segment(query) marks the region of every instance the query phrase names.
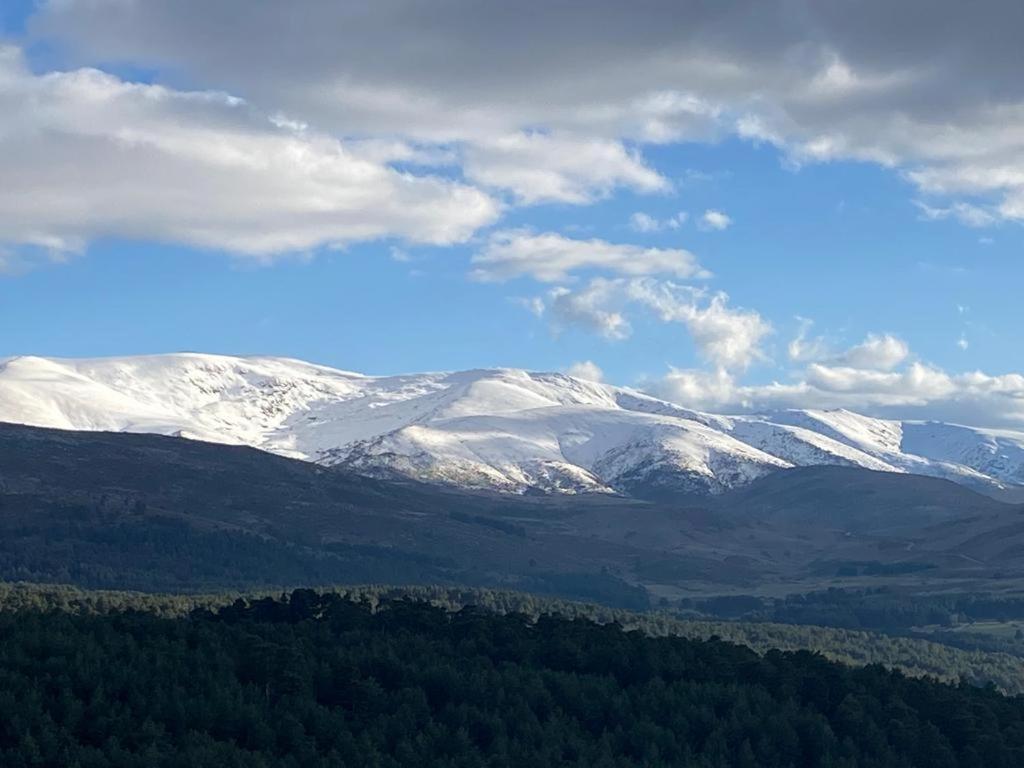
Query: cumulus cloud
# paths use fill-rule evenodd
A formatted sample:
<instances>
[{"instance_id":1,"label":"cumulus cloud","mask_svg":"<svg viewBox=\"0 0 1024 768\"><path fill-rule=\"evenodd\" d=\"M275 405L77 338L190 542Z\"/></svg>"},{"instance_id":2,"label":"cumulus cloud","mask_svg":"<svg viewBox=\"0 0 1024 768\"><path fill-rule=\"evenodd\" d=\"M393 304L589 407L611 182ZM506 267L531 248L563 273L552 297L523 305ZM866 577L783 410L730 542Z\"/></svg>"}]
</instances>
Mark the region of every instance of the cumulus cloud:
<instances>
[{"instance_id":1,"label":"cumulus cloud","mask_svg":"<svg viewBox=\"0 0 1024 768\"><path fill-rule=\"evenodd\" d=\"M179 91L156 85L134 84L92 69L36 75L29 71L19 50L9 46L0 51L0 243L63 252L79 251L94 238L108 236L176 242L259 257L386 237L433 244L461 242L496 218L500 207L489 196L469 186L438 177L405 173L358 155L336 139L260 115L241 100L219 92Z\"/></svg>"},{"instance_id":2,"label":"cumulus cloud","mask_svg":"<svg viewBox=\"0 0 1024 768\"><path fill-rule=\"evenodd\" d=\"M571 376L585 380L596 382L601 382L605 378L602 369L593 362L589 360L576 362L566 369L566 373Z\"/></svg>"},{"instance_id":3,"label":"cumulus cloud","mask_svg":"<svg viewBox=\"0 0 1024 768\"><path fill-rule=\"evenodd\" d=\"M687 328L701 355L719 369L746 369L755 360L763 357L760 347L762 341L772 330L771 325L755 311L733 308L728 305L728 296L722 292L713 293L705 303L706 292L686 286L679 286L669 282L660 282L649 280L631 280L626 286L626 295L630 301L644 306L655 313L664 322L681 323Z\"/></svg>"},{"instance_id":4,"label":"cumulus cloud","mask_svg":"<svg viewBox=\"0 0 1024 768\"><path fill-rule=\"evenodd\" d=\"M726 229L732 224L732 220L729 216L722 212L717 210L710 209L705 211L700 220L700 227L705 230L714 231L721 231Z\"/></svg>"},{"instance_id":5,"label":"cumulus cloud","mask_svg":"<svg viewBox=\"0 0 1024 768\"><path fill-rule=\"evenodd\" d=\"M637 151L627 149L619 141L564 135L552 135L537 133L519 133L473 142L466 148L464 170L467 178L481 185L510 191L519 202L529 204L552 202L583 204L608 195L618 186L648 193L668 191L671 185L665 178L645 164Z\"/></svg>"},{"instance_id":6,"label":"cumulus cloud","mask_svg":"<svg viewBox=\"0 0 1024 768\"><path fill-rule=\"evenodd\" d=\"M870 333L859 343L837 352L823 336L811 336L813 321L806 318L798 318L799 323L797 335L787 344L787 353L789 361L797 363L812 363L823 362L833 366L857 369L886 371L891 370L907 360L910 350L906 342L891 334L878 334Z\"/></svg>"},{"instance_id":7,"label":"cumulus cloud","mask_svg":"<svg viewBox=\"0 0 1024 768\"><path fill-rule=\"evenodd\" d=\"M754 311L729 307L727 294L719 292L711 294L704 290L652 278L596 278L577 290L559 287L550 292L544 306L556 331L576 325L611 339L625 339L633 332L627 313L632 310L644 310L663 323L677 323L685 327L699 354L719 370L743 370L762 357L761 342L772 330L770 324Z\"/></svg>"},{"instance_id":8,"label":"cumulus cloud","mask_svg":"<svg viewBox=\"0 0 1024 768\"><path fill-rule=\"evenodd\" d=\"M904 341L890 334L879 335L869 334L864 341L850 348L836 359L836 364L855 369L862 369L887 371L893 369L905 360L909 354L909 347Z\"/></svg>"},{"instance_id":9,"label":"cumulus cloud","mask_svg":"<svg viewBox=\"0 0 1024 768\"><path fill-rule=\"evenodd\" d=\"M647 386L652 393L686 406L724 411L763 411L782 408L844 408L885 418L932 419L991 427L1024 427L1024 375L1016 373L993 375L982 372L951 373L936 366L915 360L885 370L877 367L860 368L834 361L812 362L801 370L794 371L789 381L745 385L734 373L720 369L713 371L671 369L667 375Z\"/></svg>"},{"instance_id":10,"label":"cumulus cloud","mask_svg":"<svg viewBox=\"0 0 1024 768\"><path fill-rule=\"evenodd\" d=\"M581 290L573 291L563 287L555 288L549 293L547 302L543 306L556 333L575 326L598 334L609 340L619 340L627 338L632 332L632 327L619 307L622 303L619 287L620 281L597 278Z\"/></svg>"},{"instance_id":11,"label":"cumulus cloud","mask_svg":"<svg viewBox=\"0 0 1024 768\"><path fill-rule=\"evenodd\" d=\"M953 375L937 367L915 362L898 371L883 372L818 366L808 371L806 380L794 387L778 386L757 394L768 401L792 404L798 400L806 406L816 404L822 407L844 407L890 417L938 419L991 426L1024 425L1024 376L1017 374L996 376L977 371Z\"/></svg>"},{"instance_id":12,"label":"cumulus cloud","mask_svg":"<svg viewBox=\"0 0 1024 768\"><path fill-rule=\"evenodd\" d=\"M700 278L709 276L692 253L682 249L645 248L630 244L614 244L600 239L580 240L549 232L537 233L524 229L498 231L493 234L481 251L472 258L473 269L471 276L480 281L502 281L525 275L543 282L565 281L573 272L589 269L601 269L627 276L667 274L682 278Z\"/></svg>"},{"instance_id":13,"label":"cumulus cloud","mask_svg":"<svg viewBox=\"0 0 1024 768\"><path fill-rule=\"evenodd\" d=\"M901 371L878 370L816 363L810 365L806 372L806 384L821 392L842 396L849 394L859 398L894 404L913 404L947 396L954 390L952 380L945 372L915 361Z\"/></svg>"},{"instance_id":14,"label":"cumulus cloud","mask_svg":"<svg viewBox=\"0 0 1024 768\"><path fill-rule=\"evenodd\" d=\"M750 404L737 401L737 387L735 377L727 371L720 369L709 371L694 369L679 369L673 368L659 380L650 384L648 388L653 395L696 409L716 409L725 406L746 407Z\"/></svg>"},{"instance_id":15,"label":"cumulus cloud","mask_svg":"<svg viewBox=\"0 0 1024 768\"><path fill-rule=\"evenodd\" d=\"M652 3L638 9L608 0L588 3L585 18L559 4L529 3L527 9L457 0L426 10L414 0L381 0L368 9L350 4L306 0L301 9L233 0L211 4L198 0L50 0L29 26L35 36L57 41L83 62L122 60L188 74L193 81L224 88L341 134L403 136L434 143L460 142L480 154L476 171L500 187L529 193L522 179L540 178L547 199L588 199L610 183L658 187L638 161L611 181L601 177L587 190L587 170L569 169L567 181L542 174L551 153L533 149L527 132L539 129L599 155L623 140L650 143L715 139L729 134L777 145L794 164L852 158L900 169L922 190L941 195L985 195L992 199L981 208L1000 218L1024 218L1024 140L1017 128L1024 120L1024 53L1019 43L1020 6L1008 0L987 6L984 14L961 2L849 3L824 2ZM518 169L500 143L509 135L528 149L512 149ZM977 214L945 205L955 218L978 223ZM612 149L621 168L630 158Z\"/></svg>"},{"instance_id":16,"label":"cumulus cloud","mask_svg":"<svg viewBox=\"0 0 1024 768\"><path fill-rule=\"evenodd\" d=\"M743 383L737 371L718 366L712 370L671 368L663 377L646 385L653 394L689 407L731 412L758 412L784 408L844 408L886 418L933 419L992 427L1024 427L1024 374L993 375L982 372L952 373L915 358L906 342L889 334L868 334L863 341L836 354L821 336L811 337L812 321L800 317L800 327L787 349L790 361L803 365L789 371L788 379L761 384Z\"/></svg>"}]
</instances>

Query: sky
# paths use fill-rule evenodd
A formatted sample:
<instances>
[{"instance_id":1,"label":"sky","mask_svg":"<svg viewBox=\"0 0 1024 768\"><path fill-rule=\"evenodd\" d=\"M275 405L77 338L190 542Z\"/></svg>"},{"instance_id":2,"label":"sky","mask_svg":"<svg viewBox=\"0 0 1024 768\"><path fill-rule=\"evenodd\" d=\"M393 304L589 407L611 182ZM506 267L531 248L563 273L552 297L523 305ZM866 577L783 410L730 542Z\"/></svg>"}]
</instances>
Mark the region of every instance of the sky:
<instances>
[{"instance_id":1,"label":"sky","mask_svg":"<svg viewBox=\"0 0 1024 768\"><path fill-rule=\"evenodd\" d=\"M561 371L642 389L692 407L724 412L786 407L843 407L883 416L942 419L995 427L1024 427L1024 254L1021 249L1024 214L1024 7L1018 2L724 2L505 2L382 0L372 3L163 0L5 0L0 5L0 355L83 357L188 351L289 356L371 374L492 367Z\"/></svg>"}]
</instances>

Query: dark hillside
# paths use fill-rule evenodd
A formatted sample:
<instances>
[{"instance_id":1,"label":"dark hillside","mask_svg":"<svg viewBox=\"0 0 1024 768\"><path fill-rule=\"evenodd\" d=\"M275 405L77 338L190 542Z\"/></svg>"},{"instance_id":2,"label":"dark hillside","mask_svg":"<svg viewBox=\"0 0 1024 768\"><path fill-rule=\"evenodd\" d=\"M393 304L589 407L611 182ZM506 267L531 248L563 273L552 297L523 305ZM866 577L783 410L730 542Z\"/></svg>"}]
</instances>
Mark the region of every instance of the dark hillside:
<instances>
[{"instance_id":1,"label":"dark hillside","mask_svg":"<svg viewBox=\"0 0 1024 768\"><path fill-rule=\"evenodd\" d=\"M1024 699L1005 697L993 690L910 679L876 666L851 670L806 652L758 654L720 641L655 638L581 620L541 617L535 624L521 615L501 616L469 608L455 614L405 599L378 607L300 590L288 600L245 602L175 620L137 613L90 616L30 612L0 615L0 681L0 763L11 768L39 765L122 766L292 766L405 768L451 766L760 766L898 766L1014 768L1024 763Z\"/></svg>"},{"instance_id":2,"label":"dark hillside","mask_svg":"<svg viewBox=\"0 0 1024 768\"><path fill-rule=\"evenodd\" d=\"M0 424L0 580L75 584L93 588L175 592L349 583L452 584L506 588L644 609L652 592L658 604L704 595L808 592L828 587L887 585L904 592L956 590L1013 594L1024 592L1024 517L1020 510L940 479L825 466L777 472L747 487L710 499L684 495L658 503L614 496L501 496L408 482L374 479L244 448L150 435L67 432Z\"/></svg>"}]
</instances>

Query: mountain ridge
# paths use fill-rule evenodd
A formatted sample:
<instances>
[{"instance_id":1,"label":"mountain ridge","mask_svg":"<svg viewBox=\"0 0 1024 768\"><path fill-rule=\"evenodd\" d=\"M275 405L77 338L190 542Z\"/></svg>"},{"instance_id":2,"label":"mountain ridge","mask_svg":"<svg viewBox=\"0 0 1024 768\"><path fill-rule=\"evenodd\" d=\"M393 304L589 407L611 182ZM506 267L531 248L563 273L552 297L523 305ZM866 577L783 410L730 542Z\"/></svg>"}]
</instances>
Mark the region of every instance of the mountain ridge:
<instances>
[{"instance_id":1,"label":"mountain ridge","mask_svg":"<svg viewBox=\"0 0 1024 768\"><path fill-rule=\"evenodd\" d=\"M623 606L701 596L795 594L829 587L860 588L869 585L924 594L948 590L1019 594L1024 577L1024 506L1008 505L951 482L912 474L884 473L853 467L806 467L784 470L714 496L672 494L661 500L606 494L507 494L402 480L385 480L254 449L153 434L69 431L0 424L0 579L150 591L186 591L344 583L468 584L563 595Z\"/></svg>"},{"instance_id":2,"label":"mountain ridge","mask_svg":"<svg viewBox=\"0 0 1024 768\"><path fill-rule=\"evenodd\" d=\"M941 423L879 419L843 410L784 410L744 415L715 415L661 400L637 390L588 381L560 373L542 373L506 368L375 377L288 358L181 353L117 358L67 359L26 356L0 359L0 421L69 430L155 433L254 447L283 456L343 467L376 476L402 476L424 481L507 492L616 493L641 496L676 492L714 494L746 485L777 470L797 466L836 465L947 478L987 492L1016 492L1024 487L1024 433Z\"/></svg>"}]
</instances>

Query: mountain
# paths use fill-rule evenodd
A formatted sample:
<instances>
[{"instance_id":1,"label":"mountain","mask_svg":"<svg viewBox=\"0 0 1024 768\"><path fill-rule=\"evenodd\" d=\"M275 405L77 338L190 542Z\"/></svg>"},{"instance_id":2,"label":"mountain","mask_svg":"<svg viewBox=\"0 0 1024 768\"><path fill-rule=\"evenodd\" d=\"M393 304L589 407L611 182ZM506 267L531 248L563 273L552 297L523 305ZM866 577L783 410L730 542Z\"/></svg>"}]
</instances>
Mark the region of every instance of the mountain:
<instances>
[{"instance_id":1,"label":"mountain","mask_svg":"<svg viewBox=\"0 0 1024 768\"><path fill-rule=\"evenodd\" d=\"M174 591L345 583L452 584L505 587L643 608L650 594L672 600L704 594L805 592L827 586L863 586L865 579L903 591L1024 589L1024 508L1005 504L943 479L825 465L781 470L720 494L675 496L670 502L640 500L607 493L524 495L465 490L408 480L378 479L248 448L149 434L62 431L0 424L0 581L60 582L89 587Z\"/></svg>"},{"instance_id":2,"label":"mountain","mask_svg":"<svg viewBox=\"0 0 1024 768\"><path fill-rule=\"evenodd\" d=\"M54 582L101 588L180 592L342 583L453 583L489 586L513 585L532 592L553 593L633 607L646 606L644 592L601 569L628 561L636 549L611 543L597 545L567 531L565 503L582 505L599 517L610 505L623 514L643 506L639 502L603 494L591 500L581 496L521 496L467 492L409 481L379 480L243 447L148 434L72 432L0 424L0 581Z\"/></svg>"},{"instance_id":3,"label":"mountain","mask_svg":"<svg viewBox=\"0 0 1024 768\"><path fill-rule=\"evenodd\" d=\"M561 374L502 369L373 377L282 358L178 354L170 355L73 360L23 357L0 360L0 421L69 430L153 433L255 447L272 453L381 477L404 477L462 487L513 492L618 493L658 499L682 493L717 494L794 466L836 465L947 478L992 493L1014 494L1024 487L1024 432L980 429L958 425L875 419L846 411L792 410L749 416L721 416L698 412L628 389L586 381Z\"/></svg>"},{"instance_id":4,"label":"mountain","mask_svg":"<svg viewBox=\"0 0 1024 768\"><path fill-rule=\"evenodd\" d=\"M993 522L1009 512L1003 505L952 481L918 475L888 472L869 472L854 467L836 466L812 466L773 473L750 484L727 492L717 499L717 507L738 521L757 521L777 527L807 527L832 528L848 533L881 534L914 536L923 530L960 520L976 521L981 517Z\"/></svg>"}]
</instances>

